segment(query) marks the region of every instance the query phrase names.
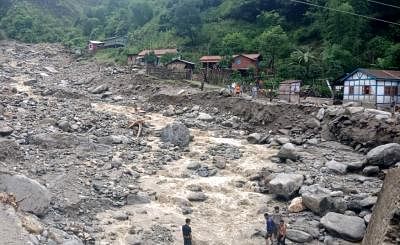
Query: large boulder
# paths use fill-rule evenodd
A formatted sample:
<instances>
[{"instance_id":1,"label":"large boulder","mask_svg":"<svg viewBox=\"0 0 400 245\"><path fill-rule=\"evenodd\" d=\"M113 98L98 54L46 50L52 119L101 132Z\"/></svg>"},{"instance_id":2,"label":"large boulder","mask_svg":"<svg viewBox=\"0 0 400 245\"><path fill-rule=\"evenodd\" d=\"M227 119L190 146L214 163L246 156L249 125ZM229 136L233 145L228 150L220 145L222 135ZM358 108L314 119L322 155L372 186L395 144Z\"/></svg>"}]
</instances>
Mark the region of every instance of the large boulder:
<instances>
[{"instance_id":1,"label":"large boulder","mask_svg":"<svg viewBox=\"0 0 400 245\"><path fill-rule=\"evenodd\" d=\"M0 124L0 136L3 136L4 137L12 134L14 130L14 129L9 126L5 124Z\"/></svg>"},{"instance_id":2,"label":"large boulder","mask_svg":"<svg viewBox=\"0 0 400 245\"><path fill-rule=\"evenodd\" d=\"M305 122L305 124L307 127L312 129L317 128L317 129L320 128L321 124L319 120L315 118L311 118Z\"/></svg>"},{"instance_id":3,"label":"large boulder","mask_svg":"<svg viewBox=\"0 0 400 245\"><path fill-rule=\"evenodd\" d=\"M304 205L313 212L319 215L323 215L328 212L332 211L342 213L347 209L347 205L343 198L335 196L333 192L316 184L316 185L302 187L300 191Z\"/></svg>"},{"instance_id":4,"label":"large boulder","mask_svg":"<svg viewBox=\"0 0 400 245\"><path fill-rule=\"evenodd\" d=\"M320 223L324 226L326 230L332 234L348 241L357 242L362 240L366 232L366 228L365 221L361 218L354 216L347 216L339 213L329 212L325 216L321 218Z\"/></svg>"},{"instance_id":5,"label":"large boulder","mask_svg":"<svg viewBox=\"0 0 400 245\"><path fill-rule=\"evenodd\" d=\"M29 143L36 144L34 145L39 145L45 148L56 148L60 149L65 148L70 148L78 146L80 143L80 139L76 136L72 134L62 133L51 133L49 134L43 133L41 134L33 135L29 141Z\"/></svg>"},{"instance_id":6,"label":"large boulder","mask_svg":"<svg viewBox=\"0 0 400 245\"><path fill-rule=\"evenodd\" d=\"M214 119L212 116L206 113L199 113L198 118L197 116L197 120L199 120L209 122L213 121Z\"/></svg>"},{"instance_id":7,"label":"large boulder","mask_svg":"<svg viewBox=\"0 0 400 245\"><path fill-rule=\"evenodd\" d=\"M298 213L303 211L307 208L306 207L303 202L302 197L297 197L293 199L288 207L288 211L291 213Z\"/></svg>"},{"instance_id":8,"label":"large boulder","mask_svg":"<svg viewBox=\"0 0 400 245\"><path fill-rule=\"evenodd\" d=\"M335 173L340 174L346 174L347 172L348 166L342 163L338 162L334 160L330 160L332 161L328 161L325 165L328 169Z\"/></svg>"},{"instance_id":9,"label":"large boulder","mask_svg":"<svg viewBox=\"0 0 400 245\"><path fill-rule=\"evenodd\" d=\"M304 179L303 175L297 174L290 174L280 173L274 178L269 182L269 187L270 193L274 194L285 199L288 199L295 195L303 184Z\"/></svg>"},{"instance_id":10,"label":"large boulder","mask_svg":"<svg viewBox=\"0 0 400 245\"><path fill-rule=\"evenodd\" d=\"M367 163L370 165L375 165L383 167L390 167L390 166L395 164L400 161L400 144L394 143L389 143L391 144L387 144L379 146L369 151L367 155Z\"/></svg>"},{"instance_id":11,"label":"large boulder","mask_svg":"<svg viewBox=\"0 0 400 245\"><path fill-rule=\"evenodd\" d=\"M303 231L292 229L288 229L287 232L287 238L292 241L294 242L301 243L311 242L313 239L312 235L309 234Z\"/></svg>"},{"instance_id":12,"label":"large boulder","mask_svg":"<svg viewBox=\"0 0 400 245\"><path fill-rule=\"evenodd\" d=\"M178 122L173 122L172 124L168 124L165 128L162 129L161 136L161 140L164 142L168 142L176 146L185 147L189 145L190 139L190 132L188 128L183 124Z\"/></svg>"},{"instance_id":13,"label":"large boulder","mask_svg":"<svg viewBox=\"0 0 400 245\"><path fill-rule=\"evenodd\" d=\"M91 88L90 91L91 93L96 94L100 94L109 90L109 86L106 84L101 85L96 87Z\"/></svg>"},{"instance_id":14,"label":"large boulder","mask_svg":"<svg viewBox=\"0 0 400 245\"><path fill-rule=\"evenodd\" d=\"M39 216L44 215L47 211L48 207L50 206L50 202L51 198L50 193L46 188L36 181L27 177L22 175L18 175L0 174L0 192L4 192L11 193L15 194L16 198L19 202L19 207L24 211L33 213Z\"/></svg>"},{"instance_id":15,"label":"large boulder","mask_svg":"<svg viewBox=\"0 0 400 245\"><path fill-rule=\"evenodd\" d=\"M134 205L143 204L147 204L151 202L150 198L148 194L144 192L136 192L138 193L130 194L128 196L126 201L127 205Z\"/></svg>"},{"instance_id":16,"label":"large boulder","mask_svg":"<svg viewBox=\"0 0 400 245\"><path fill-rule=\"evenodd\" d=\"M283 145L277 155L281 160L285 160L288 159L296 161L299 157L298 153L297 152L296 148L293 144L289 143L287 143Z\"/></svg>"},{"instance_id":17,"label":"large boulder","mask_svg":"<svg viewBox=\"0 0 400 245\"><path fill-rule=\"evenodd\" d=\"M247 136L247 141L252 144L258 144L260 143L262 139L262 135L259 133L254 133Z\"/></svg>"},{"instance_id":18,"label":"large boulder","mask_svg":"<svg viewBox=\"0 0 400 245\"><path fill-rule=\"evenodd\" d=\"M208 197L202 192L192 192L188 194L187 198L189 201L196 202L201 202L206 201Z\"/></svg>"}]
</instances>

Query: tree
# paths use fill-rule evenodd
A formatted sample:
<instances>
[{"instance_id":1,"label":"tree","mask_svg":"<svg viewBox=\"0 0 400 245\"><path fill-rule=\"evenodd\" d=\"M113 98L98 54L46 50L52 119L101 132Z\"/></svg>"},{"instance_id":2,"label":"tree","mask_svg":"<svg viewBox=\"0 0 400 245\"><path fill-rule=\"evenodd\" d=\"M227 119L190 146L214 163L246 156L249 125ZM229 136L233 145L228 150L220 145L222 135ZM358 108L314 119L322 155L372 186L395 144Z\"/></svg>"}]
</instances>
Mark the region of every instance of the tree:
<instances>
[{"instance_id":1,"label":"tree","mask_svg":"<svg viewBox=\"0 0 400 245\"><path fill-rule=\"evenodd\" d=\"M306 47L298 49L291 53L291 59L299 65L304 68L304 73L305 71L304 77L305 79L309 79L313 77L311 74L311 66L315 65L317 58L313 53L313 52L310 47Z\"/></svg>"},{"instance_id":2,"label":"tree","mask_svg":"<svg viewBox=\"0 0 400 245\"><path fill-rule=\"evenodd\" d=\"M227 34L223 39L222 41L222 45L224 54L229 55L238 54L244 52L246 49L246 45L248 45L249 41L242 33L238 32L234 32L234 33Z\"/></svg>"},{"instance_id":3,"label":"tree","mask_svg":"<svg viewBox=\"0 0 400 245\"><path fill-rule=\"evenodd\" d=\"M270 58L270 67L275 70L276 59L280 58L288 54L290 46L289 38L281 26L276 26L264 32L258 37L257 41L259 49L263 52L264 56Z\"/></svg>"},{"instance_id":4,"label":"tree","mask_svg":"<svg viewBox=\"0 0 400 245\"><path fill-rule=\"evenodd\" d=\"M144 56L144 60L146 64L152 65L156 65L158 57L157 59L157 57L154 52L150 52L148 53Z\"/></svg>"},{"instance_id":5,"label":"tree","mask_svg":"<svg viewBox=\"0 0 400 245\"><path fill-rule=\"evenodd\" d=\"M178 3L173 10L172 15L172 22L175 28L178 35L184 37L188 37L193 45L196 38L196 34L200 29L202 24L199 7L197 6L195 2L185 0Z\"/></svg>"}]
</instances>

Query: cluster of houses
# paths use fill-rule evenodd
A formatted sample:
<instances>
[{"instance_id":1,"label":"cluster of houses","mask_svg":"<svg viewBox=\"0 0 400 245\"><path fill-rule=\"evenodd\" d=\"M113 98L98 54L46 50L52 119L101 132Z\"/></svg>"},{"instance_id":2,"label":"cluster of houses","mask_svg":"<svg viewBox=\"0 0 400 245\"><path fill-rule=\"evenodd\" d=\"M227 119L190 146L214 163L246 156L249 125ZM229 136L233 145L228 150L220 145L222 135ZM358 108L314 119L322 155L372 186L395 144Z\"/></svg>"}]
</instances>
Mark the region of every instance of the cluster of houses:
<instances>
[{"instance_id":1,"label":"cluster of houses","mask_svg":"<svg viewBox=\"0 0 400 245\"><path fill-rule=\"evenodd\" d=\"M128 54L128 65L145 65L145 56L153 52L157 58L155 65L163 65L169 68L179 70L195 69L195 64L191 62L178 58L173 60L166 64L161 64L161 57L168 54L178 55L177 49L158 49L154 50L144 50L137 54ZM261 54L241 54L232 56L231 70L246 71L251 69L258 70L262 58ZM219 66L224 57L220 56L203 56L199 60L203 68L215 69L220 67Z\"/></svg>"},{"instance_id":2,"label":"cluster of houses","mask_svg":"<svg viewBox=\"0 0 400 245\"><path fill-rule=\"evenodd\" d=\"M364 69L360 68L352 72L344 75L340 77L331 83L332 88L343 97L343 101L358 101L367 104L371 104L379 107L396 106L400 104L400 71L391 70ZM193 71L195 68L195 63L178 58L175 59L166 64L162 64L161 59L164 55L170 54L178 56L178 49L157 49L153 50L144 50L137 54L128 54L128 64L133 65L145 65L145 56L153 52L157 58L155 64L159 66L163 65L168 69L180 71ZM251 69L258 71L262 58L262 54L239 54L233 56L230 66L232 70L236 70L241 72L245 72ZM123 47L127 40L124 38L112 38L102 41L90 41L88 45L89 51L94 52L99 48L116 47ZM220 64L223 59L223 56L204 56L200 58L199 62L203 68L214 69L219 68ZM299 92L301 81L297 80L289 80L282 83L289 97Z\"/></svg>"}]
</instances>

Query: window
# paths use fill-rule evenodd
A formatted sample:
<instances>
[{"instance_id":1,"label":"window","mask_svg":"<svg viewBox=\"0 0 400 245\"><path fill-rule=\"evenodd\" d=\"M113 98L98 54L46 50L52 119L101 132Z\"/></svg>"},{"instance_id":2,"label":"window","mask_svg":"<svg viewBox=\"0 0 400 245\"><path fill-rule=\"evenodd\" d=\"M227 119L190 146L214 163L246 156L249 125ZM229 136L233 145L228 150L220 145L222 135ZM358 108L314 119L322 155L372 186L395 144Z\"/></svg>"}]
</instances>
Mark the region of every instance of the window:
<instances>
[{"instance_id":1,"label":"window","mask_svg":"<svg viewBox=\"0 0 400 245\"><path fill-rule=\"evenodd\" d=\"M349 86L349 95L354 95L354 86Z\"/></svg>"},{"instance_id":2,"label":"window","mask_svg":"<svg viewBox=\"0 0 400 245\"><path fill-rule=\"evenodd\" d=\"M363 89L363 94L366 95L371 95L371 86L367 85L368 86L364 86Z\"/></svg>"},{"instance_id":3,"label":"window","mask_svg":"<svg viewBox=\"0 0 400 245\"><path fill-rule=\"evenodd\" d=\"M235 63L238 65L242 64L241 63L241 59L239 58L237 58Z\"/></svg>"},{"instance_id":4,"label":"window","mask_svg":"<svg viewBox=\"0 0 400 245\"><path fill-rule=\"evenodd\" d=\"M385 86L384 89L384 95L387 96L397 96L398 94L398 87L396 86Z\"/></svg>"}]
</instances>

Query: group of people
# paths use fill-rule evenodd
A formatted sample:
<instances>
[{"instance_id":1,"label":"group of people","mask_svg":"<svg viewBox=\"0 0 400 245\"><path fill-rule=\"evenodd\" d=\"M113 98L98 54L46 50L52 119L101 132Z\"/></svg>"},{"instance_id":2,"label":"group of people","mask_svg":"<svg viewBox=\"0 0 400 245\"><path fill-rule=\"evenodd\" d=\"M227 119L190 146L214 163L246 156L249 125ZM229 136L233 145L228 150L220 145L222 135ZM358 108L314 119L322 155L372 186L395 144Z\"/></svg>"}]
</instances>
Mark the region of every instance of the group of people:
<instances>
[{"instance_id":1,"label":"group of people","mask_svg":"<svg viewBox=\"0 0 400 245\"><path fill-rule=\"evenodd\" d=\"M275 245L273 244L281 245L285 245L287 227L283 219L278 206L275 206L273 214L269 215L270 214L266 213L264 215L266 226L266 233L265 237L266 245ZM191 219L186 219L185 223L182 227L183 238L184 240L184 245L192 245L192 233L190 225Z\"/></svg>"},{"instance_id":2,"label":"group of people","mask_svg":"<svg viewBox=\"0 0 400 245\"><path fill-rule=\"evenodd\" d=\"M266 245L269 245L269 242L271 242L271 245L276 244L281 245L285 245L287 227L280 213L279 207L277 206L276 206L272 215L265 213L264 216L266 223L266 234L265 238L266 242Z\"/></svg>"}]
</instances>

